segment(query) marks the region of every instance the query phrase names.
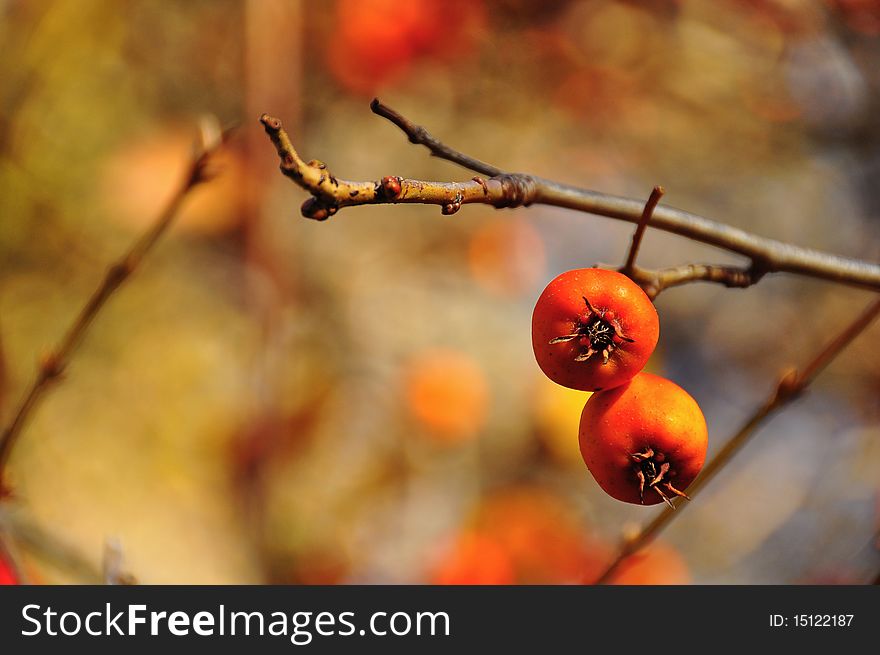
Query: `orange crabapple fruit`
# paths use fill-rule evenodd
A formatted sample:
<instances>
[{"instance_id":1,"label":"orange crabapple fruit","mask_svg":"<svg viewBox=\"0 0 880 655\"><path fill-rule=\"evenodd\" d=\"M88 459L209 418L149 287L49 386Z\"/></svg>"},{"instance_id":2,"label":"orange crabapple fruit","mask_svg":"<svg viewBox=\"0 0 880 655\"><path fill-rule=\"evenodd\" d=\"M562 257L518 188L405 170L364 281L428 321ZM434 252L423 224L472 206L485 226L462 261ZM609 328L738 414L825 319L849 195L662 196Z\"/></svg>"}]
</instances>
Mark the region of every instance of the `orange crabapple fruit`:
<instances>
[{"instance_id":1,"label":"orange crabapple fruit","mask_svg":"<svg viewBox=\"0 0 880 655\"><path fill-rule=\"evenodd\" d=\"M629 503L651 505L664 501L672 507L671 496L687 497L685 491L704 465L708 442L706 422L697 402L678 385L662 377L646 373L640 373L627 383L609 390L593 394L583 408L579 430L579 443L584 462L601 488L613 498Z\"/></svg>"},{"instance_id":2,"label":"orange crabapple fruit","mask_svg":"<svg viewBox=\"0 0 880 655\"><path fill-rule=\"evenodd\" d=\"M533 312L532 325L533 350L537 361L544 374L559 385L584 391L597 391L622 385L642 370L655 348L659 337L659 320L652 302L639 286L623 274L606 269L590 268L571 270L563 273L550 282L539 297Z\"/></svg>"}]
</instances>

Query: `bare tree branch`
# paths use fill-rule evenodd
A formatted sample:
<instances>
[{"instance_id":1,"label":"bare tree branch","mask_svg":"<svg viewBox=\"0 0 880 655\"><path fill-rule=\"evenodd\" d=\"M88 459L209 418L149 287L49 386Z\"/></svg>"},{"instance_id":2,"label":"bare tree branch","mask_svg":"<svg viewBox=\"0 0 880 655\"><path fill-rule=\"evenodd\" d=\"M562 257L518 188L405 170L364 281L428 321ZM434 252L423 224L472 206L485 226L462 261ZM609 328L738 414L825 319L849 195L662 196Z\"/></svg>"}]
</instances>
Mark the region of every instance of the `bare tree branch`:
<instances>
[{"instance_id":1,"label":"bare tree branch","mask_svg":"<svg viewBox=\"0 0 880 655\"><path fill-rule=\"evenodd\" d=\"M444 214L455 213L463 204L482 203L499 208L525 206L537 203L561 207L604 216L637 224L643 215L644 204L639 201L580 188L521 173L506 173L494 166L469 157L441 143L426 131L375 99L372 111L390 120L404 131L412 142L426 145L433 154L490 177L476 177L466 182L435 182L387 176L378 181L355 182L339 179L319 160L304 162L294 148L279 119L264 114L260 119L280 155L282 172L314 196L304 203L301 210L304 216L324 221L343 207L368 204L393 203L412 203L440 205ZM755 272L751 279L755 281L766 273L785 272L823 279L851 286L880 290L880 265L825 253L754 235L743 230L665 205L658 205L651 216L651 226L669 232L743 256L750 260L750 266L744 269ZM725 283L733 278L729 272L719 276L720 267L711 267L698 276L670 276L679 284L699 280Z\"/></svg>"},{"instance_id":2,"label":"bare tree branch","mask_svg":"<svg viewBox=\"0 0 880 655\"><path fill-rule=\"evenodd\" d=\"M756 283L762 278L766 271L754 267L744 268L706 264L688 264L680 266L658 270L652 270L635 267L627 274L641 286L652 300L663 290L673 287L700 281L718 283L730 288L746 288Z\"/></svg>"},{"instance_id":3,"label":"bare tree branch","mask_svg":"<svg viewBox=\"0 0 880 655\"><path fill-rule=\"evenodd\" d=\"M880 300L876 300L832 341L816 354L800 372L793 369L784 374L768 398L744 423L705 467L697 479L687 489L689 496L693 499L755 434L765 420L803 394L819 373L839 355L847 345L871 324L880 314ZM623 542L616 556L596 580L595 584L607 583L625 560L630 556L647 545L677 516L689 505L680 503L677 507L664 507L656 517L637 533Z\"/></svg>"},{"instance_id":4,"label":"bare tree branch","mask_svg":"<svg viewBox=\"0 0 880 655\"><path fill-rule=\"evenodd\" d=\"M82 340L97 315L112 295L134 272L158 240L166 231L176 216L181 205L192 189L210 178L209 164L212 156L223 144L228 134L206 134L207 127L203 126L202 144L194 155L178 188L159 217L119 260L109 267L102 281L86 302L58 345L40 361L35 378L15 411L10 422L0 435L0 498L9 491L5 484L5 472L10 454L27 420L40 399L52 384L60 378L74 352Z\"/></svg>"}]
</instances>

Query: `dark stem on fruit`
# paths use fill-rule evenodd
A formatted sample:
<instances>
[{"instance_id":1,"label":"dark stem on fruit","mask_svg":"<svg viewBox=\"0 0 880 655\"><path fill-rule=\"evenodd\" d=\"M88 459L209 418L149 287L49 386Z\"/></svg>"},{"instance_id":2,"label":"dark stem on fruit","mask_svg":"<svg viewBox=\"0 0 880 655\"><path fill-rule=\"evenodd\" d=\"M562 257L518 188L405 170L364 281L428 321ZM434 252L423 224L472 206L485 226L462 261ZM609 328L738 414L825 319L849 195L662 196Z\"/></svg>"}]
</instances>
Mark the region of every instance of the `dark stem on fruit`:
<instances>
[{"instance_id":1,"label":"dark stem on fruit","mask_svg":"<svg viewBox=\"0 0 880 655\"><path fill-rule=\"evenodd\" d=\"M675 509L675 507L666 491L677 496L689 499L687 495L673 486L668 478L674 475L670 464L662 453L657 453L649 447L643 452L629 454L634 463L633 470L639 482L640 501L644 505L644 492L647 483L648 489L656 492L670 508Z\"/></svg>"},{"instance_id":2,"label":"dark stem on fruit","mask_svg":"<svg viewBox=\"0 0 880 655\"><path fill-rule=\"evenodd\" d=\"M603 357L603 365L607 364L611 355L621 342L633 343L634 339L625 336L617 319L605 311L600 311L594 308L588 299L584 296L586 311L579 316L573 332L569 334L553 338L549 341L550 345L571 341L577 339L582 347L582 351L574 358L575 362L587 361L595 354L601 353Z\"/></svg>"}]
</instances>

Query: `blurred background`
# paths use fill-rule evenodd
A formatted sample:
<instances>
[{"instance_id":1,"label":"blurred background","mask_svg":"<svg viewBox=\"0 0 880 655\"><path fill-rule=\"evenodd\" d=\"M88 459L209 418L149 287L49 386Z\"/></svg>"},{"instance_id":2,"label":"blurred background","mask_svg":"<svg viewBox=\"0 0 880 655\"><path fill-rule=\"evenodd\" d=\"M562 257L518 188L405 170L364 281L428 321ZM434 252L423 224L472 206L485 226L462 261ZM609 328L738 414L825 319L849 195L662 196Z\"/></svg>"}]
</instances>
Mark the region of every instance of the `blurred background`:
<instances>
[{"instance_id":1,"label":"blurred background","mask_svg":"<svg viewBox=\"0 0 880 655\"><path fill-rule=\"evenodd\" d=\"M119 539L127 568L143 583L578 583L593 580L623 535L661 510L618 503L600 491L579 457L576 426L587 395L556 386L541 376L529 344L532 303L549 280L569 268L622 263L632 231L625 223L544 207L500 211L473 205L448 218L431 206L354 207L321 224L298 216L305 193L277 172L277 157L256 119L263 111L282 118L304 159L320 158L341 178L377 179L385 174L458 181L473 174L431 157L367 107L374 94L453 146L499 166L640 199L662 183L666 202L769 237L876 262L880 257L880 2L873 0L551 0L363 0L42 1L4 0L0 5L0 408L7 421L41 354L56 343L109 264L155 217L182 174L202 115L239 126L216 179L193 192L178 223L98 318L61 384L46 396L14 453L10 472L17 496L0 511L0 523L29 580L48 583L88 582L108 538ZM619 573L618 583L859 583L873 581L880 570L880 326L873 326L819 378L811 392L771 421L649 549ZM803 362L871 300L870 293L780 274L744 291L702 284L669 290L658 298L662 338L648 368L679 383L700 402L709 424L711 457L774 386L780 370ZM649 230L639 258L644 266L736 262L728 254Z\"/></svg>"}]
</instances>

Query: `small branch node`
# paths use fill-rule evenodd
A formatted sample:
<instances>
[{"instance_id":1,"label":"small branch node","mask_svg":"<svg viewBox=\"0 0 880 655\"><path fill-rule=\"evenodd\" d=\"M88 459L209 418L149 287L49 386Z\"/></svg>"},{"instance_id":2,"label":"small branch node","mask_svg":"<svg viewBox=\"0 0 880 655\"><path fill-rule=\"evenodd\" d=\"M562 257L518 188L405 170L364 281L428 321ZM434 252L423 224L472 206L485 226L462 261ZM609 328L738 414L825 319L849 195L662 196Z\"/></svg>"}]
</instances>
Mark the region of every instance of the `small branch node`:
<instances>
[{"instance_id":1,"label":"small branch node","mask_svg":"<svg viewBox=\"0 0 880 655\"><path fill-rule=\"evenodd\" d=\"M380 186L380 190L383 197L390 200L397 198L400 194L402 189L402 178L395 176L387 176L382 178Z\"/></svg>"},{"instance_id":2,"label":"small branch node","mask_svg":"<svg viewBox=\"0 0 880 655\"><path fill-rule=\"evenodd\" d=\"M489 190L488 185L482 177L478 176L471 177L471 179L481 185L484 195L489 195Z\"/></svg>"},{"instance_id":3,"label":"small branch node","mask_svg":"<svg viewBox=\"0 0 880 655\"><path fill-rule=\"evenodd\" d=\"M451 215L457 213L461 208L463 199L463 195L458 191L451 202L446 204L442 206L441 211L442 215Z\"/></svg>"},{"instance_id":4,"label":"small branch node","mask_svg":"<svg viewBox=\"0 0 880 655\"><path fill-rule=\"evenodd\" d=\"M780 404L789 402L804 392L804 386L803 381L796 368L790 368L781 375L776 389L773 401L774 404Z\"/></svg>"},{"instance_id":5,"label":"small branch node","mask_svg":"<svg viewBox=\"0 0 880 655\"><path fill-rule=\"evenodd\" d=\"M59 356L57 352L50 352L45 354L40 358L38 366L39 370L39 378L46 383L56 380L62 375L65 368L65 364L62 357Z\"/></svg>"},{"instance_id":6,"label":"small branch node","mask_svg":"<svg viewBox=\"0 0 880 655\"><path fill-rule=\"evenodd\" d=\"M135 266L130 257L126 257L121 260L111 265L107 270L105 281L106 286L108 289L114 289L123 283L132 273Z\"/></svg>"},{"instance_id":7,"label":"small branch node","mask_svg":"<svg viewBox=\"0 0 880 655\"><path fill-rule=\"evenodd\" d=\"M493 178L501 183L502 192L502 196L495 204L495 208L512 208L524 206L528 206L535 202L537 195L537 186L535 178L531 176L523 174L512 174L504 173Z\"/></svg>"},{"instance_id":8,"label":"small branch node","mask_svg":"<svg viewBox=\"0 0 880 655\"><path fill-rule=\"evenodd\" d=\"M315 196L312 196L302 203L301 209L301 213L304 217L321 222L326 220L337 213L338 207L336 204L328 203L322 199Z\"/></svg>"}]
</instances>

